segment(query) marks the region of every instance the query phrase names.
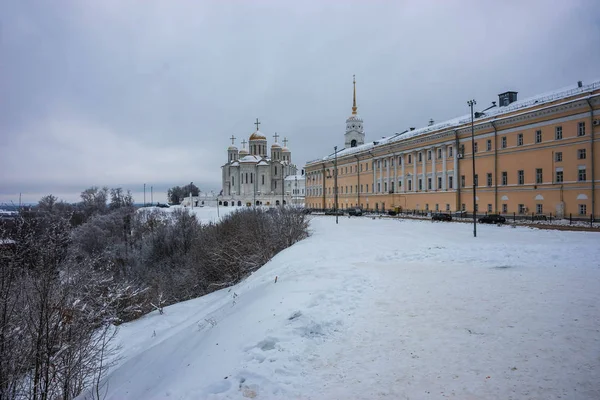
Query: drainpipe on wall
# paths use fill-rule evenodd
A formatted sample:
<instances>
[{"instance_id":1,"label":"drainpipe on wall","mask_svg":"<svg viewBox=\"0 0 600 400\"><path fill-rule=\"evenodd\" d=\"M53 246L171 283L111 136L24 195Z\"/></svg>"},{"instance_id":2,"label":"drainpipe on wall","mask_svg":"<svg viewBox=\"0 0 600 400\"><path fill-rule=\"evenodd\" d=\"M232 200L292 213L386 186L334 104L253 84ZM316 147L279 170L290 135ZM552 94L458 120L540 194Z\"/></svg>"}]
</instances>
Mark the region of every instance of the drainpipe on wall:
<instances>
[{"instance_id":1,"label":"drainpipe on wall","mask_svg":"<svg viewBox=\"0 0 600 400\"><path fill-rule=\"evenodd\" d=\"M494 207L495 213L498 213L498 188L497 179L498 175L497 166L497 156L498 158L497 149L497 129L494 121L490 121L491 124L494 130Z\"/></svg>"},{"instance_id":2,"label":"drainpipe on wall","mask_svg":"<svg viewBox=\"0 0 600 400\"><path fill-rule=\"evenodd\" d=\"M357 195L357 203L356 208L361 207L360 204L360 160L358 156L356 155L354 155L357 161L357 191L356 189Z\"/></svg>"},{"instance_id":3,"label":"drainpipe on wall","mask_svg":"<svg viewBox=\"0 0 600 400\"><path fill-rule=\"evenodd\" d=\"M595 161L594 150L594 110L590 100L590 98L586 99L586 100L590 109L590 126L591 132L590 136L591 142L591 179L592 213L592 218L594 218L595 212L595 164L594 159Z\"/></svg>"},{"instance_id":4,"label":"drainpipe on wall","mask_svg":"<svg viewBox=\"0 0 600 400\"><path fill-rule=\"evenodd\" d=\"M455 157L457 157L457 169L455 176L457 181L455 184L457 189L456 194L457 192L457 198L456 211L462 211L461 200L461 185L460 164L461 158L458 158L458 155L462 153L460 153L460 147L458 135L458 130L454 130L455 138Z\"/></svg>"}]
</instances>

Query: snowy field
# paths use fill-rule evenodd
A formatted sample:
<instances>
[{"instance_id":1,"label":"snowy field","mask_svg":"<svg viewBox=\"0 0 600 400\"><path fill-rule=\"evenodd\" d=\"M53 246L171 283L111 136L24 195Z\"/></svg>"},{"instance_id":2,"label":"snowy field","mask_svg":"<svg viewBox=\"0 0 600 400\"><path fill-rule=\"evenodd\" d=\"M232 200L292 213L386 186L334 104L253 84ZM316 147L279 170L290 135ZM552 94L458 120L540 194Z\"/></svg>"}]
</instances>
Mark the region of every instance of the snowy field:
<instances>
[{"instance_id":1,"label":"snowy field","mask_svg":"<svg viewBox=\"0 0 600 400\"><path fill-rule=\"evenodd\" d=\"M466 399L600 399L600 233L548 231L517 227L478 226L478 238L473 239L471 225L417 221L342 217L338 226L332 217L311 217L311 237L286 250L238 286L166 308L164 316L153 313L141 319L121 326L117 338L122 347L122 361L109 376L106 399ZM210 208L197 209L200 220L211 219Z\"/></svg>"}]
</instances>

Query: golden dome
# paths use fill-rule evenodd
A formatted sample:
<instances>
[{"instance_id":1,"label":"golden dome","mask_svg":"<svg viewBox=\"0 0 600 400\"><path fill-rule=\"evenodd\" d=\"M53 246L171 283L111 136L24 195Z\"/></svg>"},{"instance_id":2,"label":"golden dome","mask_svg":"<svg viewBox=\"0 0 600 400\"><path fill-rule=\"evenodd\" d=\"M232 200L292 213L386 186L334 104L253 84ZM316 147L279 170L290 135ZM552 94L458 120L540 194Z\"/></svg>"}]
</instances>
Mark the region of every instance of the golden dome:
<instances>
[{"instance_id":1,"label":"golden dome","mask_svg":"<svg viewBox=\"0 0 600 400\"><path fill-rule=\"evenodd\" d=\"M272 148L281 148L281 146L277 143L273 143L271 147Z\"/></svg>"},{"instance_id":2,"label":"golden dome","mask_svg":"<svg viewBox=\"0 0 600 400\"><path fill-rule=\"evenodd\" d=\"M266 138L261 132L257 130L256 132L252 133L252 134L249 139L250 141L255 140L266 140Z\"/></svg>"}]
</instances>

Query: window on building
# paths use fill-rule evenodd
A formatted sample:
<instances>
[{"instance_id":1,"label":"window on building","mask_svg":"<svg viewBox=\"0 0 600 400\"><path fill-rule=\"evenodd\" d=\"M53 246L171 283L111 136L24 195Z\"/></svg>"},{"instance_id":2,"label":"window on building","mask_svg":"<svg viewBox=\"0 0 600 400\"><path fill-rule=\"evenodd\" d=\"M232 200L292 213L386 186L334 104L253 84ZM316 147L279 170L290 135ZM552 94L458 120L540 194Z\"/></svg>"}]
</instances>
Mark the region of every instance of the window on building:
<instances>
[{"instance_id":1,"label":"window on building","mask_svg":"<svg viewBox=\"0 0 600 400\"><path fill-rule=\"evenodd\" d=\"M466 184L465 175L461 175L461 187L463 187L464 188Z\"/></svg>"},{"instance_id":2,"label":"window on building","mask_svg":"<svg viewBox=\"0 0 600 400\"><path fill-rule=\"evenodd\" d=\"M555 182L558 183L562 183L563 181L563 169L561 168L557 168L555 172Z\"/></svg>"},{"instance_id":3,"label":"window on building","mask_svg":"<svg viewBox=\"0 0 600 400\"><path fill-rule=\"evenodd\" d=\"M427 202L425 205L425 210L428 211L429 211L429 205Z\"/></svg>"},{"instance_id":4,"label":"window on building","mask_svg":"<svg viewBox=\"0 0 600 400\"><path fill-rule=\"evenodd\" d=\"M477 188L478 184L478 174L475 174L474 177L474 186L476 186Z\"/></svg>"},{"instance_id":5,"label":"window on building","mask_svg":"<svg viewBox=\"0 0 600 400\"><path fill-rule=\"evenodd\" d=\"M525 205L523 204L518 204L518 213L521 214L525 213Z\"/></svg>"},{"instance_id":6,"label":"window on building","mask_svg":"<svg viewBox=\"0 0 600 400\"><path fill-rule=\"evenodd\" d=\"M577 159L586 159L586 149L578 149L577 152Z\"/></svg>"},{"instance_id":7,"label":"window on building","mask_svg":"<svg viewBox=\"0 0 600 400\"><path fill-rule=\"evenodd\" d=\"M449 157L453 157L453 148L454 147L450 146L448 148L448 153Z\"/></svg>"},{"instance_id":8,"label":"window on building","mask_svg":"<svg viewBox=\"0 0 600 400\"><path fill-rule=\"evenodd\" d=\"M473 147L473 152L476 153L478 152L478 143L476 142L474 142Z\"/></svg>"},{"instance_id":9,"label":"window on building","mask_svg":"<svg viewBox=\"0 0 600 400\"><path fill-rule=\"evenodd\" d=\"M427 153L427 159L430 160L431 160L431 154L432 156L430 149Z\"/></svg>"},{"instance_id":10,"label":"window on building","mask_svg":"<svg viewBox=\"0 0 600 400\"><path fill-rule=\"evenodd\" d=\"M262 183L260 184L264 185L265 183L265 176L263 173L261 176L261 181Z\"/></svg>"},{"instance_id":11,"label":"window on building","mask_svg":"<svg viewBox=\"0 0 600 400\"><path fill-rule=\"evenodd\" d=\"M432 178L427 178L427 189L430 190L432 189Z\"/></svg>"},{"instance_id":12,"label":"window on building","mask_svg":"<svg viewBox=\"0 0 600 400\"><path fill-rule=\"evenodd\" d=\"M384 182L384 192L387 192L388 190L387 186L387 182Z\"/></svg>"},{"instance_id":13,"label":"window on building","mask_svg":"<svg viewBox=\"0 0 600 400\"><path fill-rule=\"evenodd\" d=\"M578 173L578 181L586 181L586 167L584 166L579 166Z\"/></svg>"},{"instance_id":14,"label":"window on building","mask_svg":"<svg viewBox=\"0 0 600 400\"><path fill-rule=\"evenodd\" d=\"M523 185L524 183L524 170L519 170L518 173L518 183L519 185Z\"/></svg>"},{"instance_id":15,"label":"window on building","mask_svg":"<svg viewBox=\"0 0 600 400\"><path fill-rule=\"evenodd\" d=\"M536 171L536 184L540 184L543 183L543 171L541 168L537 168Z\"/></svg>"},{"instance_id":16,"label":"window on building","mask_svg":"<svg viewBox=\"0 0 600 400\"><path fill-rule=\"evenodd\" d=\"M578 207L580 216L581 215L586 215L587 213L587 208L586 204L579 204Z\"/></svg>"},{"instance_id":17,"label":"window on building","mask_svg":"<svg viewBox=\"0 0 600 400\"><path fill-rule=\"evenodd\" d=\"M400 191L402 188L402 182L400 179L398 182L398 187Z\"/></svg>"},{"instance_id":18,"label":"window on building","mask_svg":"<svg viewBox=\"0 0 600 400\"><path fill-rule=\"evenodd\" d=\"M585 131L585 122L579 122L578 125L578 136L585 136L586 132Z\"/></svg>"},{"instance_id":19,"label":"window on building","mask_svg":"<svg viewBox=\"0 0 600 400\"><path fill-rule=\"evenodd\" d=\"M365 171L368 171L368 163L365 163Z\"/></svg>"},{"instance_id":20,"label":"window on building","mask_svg":"<svg viewBox=\"0 0 600 400\"><path fill-rule=\"evenodd\" d=\"M562 162L563 158L562 156L562 152L556 152L555 155L555 161L558 162Z\"/></svg>"},{"instance_id":21,"label":"window on building","mask_svg":"<svg viewBox=\"0 0 600 400\"><path fill-rule=\"evenodd\" d=\"M442 151L441 149L437 149L437 158L440 159L442 158Z\"/></svg>"},{"instance_id":22,"label":"window on building","mask_svg":"<svg viewBox=\"0 0 600 400\"><path fill-rule=\"evenodd\" d=\"M517 140L517 146L522 146L523 144L523 135L521 132L519 135L518 133Z\"/></svg>"},{"instance_id":23,"label":"window on building","mask_svg":"<svg viewBox=\"0 0 600 400\"><path fill-rule=\"evenodd\" d=\"M248 173L245 173L245 182L248 183Z\"/></svg>"},{"instance_id":24,"label":"window on building","mask_svg":"<svg viewBox=\"0 0 600 400\"><path fill-rule=\"evenodd\" d=\"M387 159L384 159L384 168L388 167L387 166Z\"/></svg>"},{"instance_id":25,"label":"window on building","mask_svg":"<svg viewBox=\"0 0 600 400\"><path fill-rule=\"evenodd\" d=\"M450 176L448 178L448 187L449 189L453 189L453 178L454 177Z\"/></svg>"},{"instance_id":26,"label":"window on building","mask_svg":"<svg viewBox=\"0 0 600 400\"><path fill-rule=\"evenodd\" d=\"M487 186L490 187L492 186L492 175L491 173L487 173Z\"/></svg>"},{"instance_id":27,"label":"window on building","mask_svg":"<svg viewBox=\"0 0 600 400\"><path fill-rule=\"evenodd\" d=\"M489 213L493 212L492 211L492 204L488 204L487 207L488 214Z\"/></svg>"},{"instance_id":28,"label":"window on building","mask_svg":"<svg viewBox=\"0 0 600 400\"><path fill-rule=\"evenodd\" d=\"M506 136L503 136L501 139L501 148L503 148L503 149L507 147L507 140Z\"/></svg>"},{"instance_id":29,"label":"window on building","mask_svg":"<svg viewBox=\"0 0 600 400\"><path fill-rule=\"evenodd\" d=\"M543 214L543 204L536 204L536 213L539 214Z\"/></svg>"},{"instance_id":30,"label":"window on building","mask_svg":"<svg viewBox=\"0 0 600 400\"><path fill-rule=\"evenodd\" d=\"M363 193L363 186L361 183L360 188L360 192Z\"/></svg>"},{"instance_id":31,"label":"window on building","mask_svg":"<svg viewBox=\"0 0 600 400\"><path fill-rule=\"evenodd\" d=\"M435 206L435 210L436 212L439 211L439 204L436 203Z\"/></svg>"},{"instance_id":32,"label":"window on building","mask_svg":"<svg viewBox=\"0 0 600 400\"><path fill-rule=\"evenodd\" d=\"M418 162L422 162L422 152L419 152L418 155Z\"/></svg>"},{"instance_id":33,"label":"window on building","mask_svg":"<svg viewBox=\"0 0 600 400\"><path fill-rule=\"evenodd\" d=\"M556 126L555 129L555 140L559 140L563 138L562 126Z\"/></svg>"},{"instance_id":34,"label":"window on building","mask_svg":"<svg viewBox=\"0 0 600 400\"><path fill-rule=\"evenodd\" d=\"M274 169L274 175L277 175L277 166L275 166Z\"/></svg>"},{"instance_id":35,"label":"window on building","mask_svg":"<svg viewBox=\"0 0 600 400\"><path fill-rule=\"evenodd\" d=\"M487 151L491 151L492 149L492 142L491 140L487 140L486 145L486 149Z\"/></svg>"},{"instance_id":36,"label":"window on building","mask_svg":"<svg viewBox=\"0 0 600 400\"><path fill-rule=\"evenodd\" d=\"M408 156L408 164L411 164L412 162L412 156L410 153Z\"/></svg>"},{"instance_id":37,"label":"window on building","mask_svg":"<svg viewBox=\"0 0 600 400\"><path fill-rule=\"evenodd\" d=\"M390 182L390 187L391 185L390 189L393 194L394 190L394 182L392 182L394 181Z\"/></svg>"},{"instance_id":38,"label":"window on building","mask_svg":"<svg viewBox=\"0 0 600 400\"><path fill-rule=\"evenodd\" d=\"M364 171L363 170L363 166L364 165L360 164L360 172Z\"/></svg>"},{"instance_id":39,"label":"window on building","mask_svg":"<svg viewBox=\"0 0 600 400\"><path fill-rule=\"evenodd\" d=\"M542 141L542 132L541 130L537 130L535 134L535 143L541 143Z\"/></svg>"},{"instance_id":40,"label":"window on building","mask_svg":"<svg viewBox=\"0 0 600 400\"><path fill-rule=\"evenodd\" d=\"M477 202L475 205L475 212L478 212L479 210Z\"/></svg>"},{"instance_id":41,"label":"window on building","mask_svg":"<svg viewBox=\"0 0 600 400\"><path fill-rule=\"evenodd\" d=\"M506 186L508 183L508 178L507 173L508 172L504 171L502 173L502 185Z\"/></svg>"},{"instance_id":42,"label":"window on building","mask_svg":"<svg viewBox=\"0 0 600 400\"><path fill-rule=\"evenodd\" d=\"M502 211L503 213L507 213L508 211L507 204L502 204Z\"/></svg>"},{"instance_id":43,"label":"window on building","mask_svg":"<svg viewBox=\"0 0 600 400\"><path fill-rule=\"evenodd\" d=\"M419 179L418 182L418 190L421 191L422 189L422 179Z\"/></svg>"},{"instance_id":44,"label":"window on building","mask_svg":"<svg viewBox=\"0 0 600 400\"><path fill-rule=\"evenodd\" d=\"M411 191L412 189L412 180L408 180L408 190Z\"/></svg>"},{"instance_id":45,"label":"window on building","mask_svg":"<svg viewBox=\"0 0 600 400\"><path fill-rule=\"evenodd\" d=\"M463 212L466 211L466 205L467 204L463 203L462 202L461 209Z\"/></svg>"},{"instance_id":46,"label":"window on building","mask_svg":"<svg viewBox=\"0 0 600 400\"><path fill-rule=\"evenodd\" d=\"M402 165L402 156L398 156L398 165Z\"/></svg>"},{"instance_id":47,"label":"window on building","mask_svg":"<svg viewBox=\"0 0 600 400\"><path fill-rule=\"evenodd\" d=\"M442 189L442 177L438 177L437 180L438 181L437 185L437 189L440 190Z\"/></svg>"},{"instance_id":48,"label":"window on building","mask_svg":"<svg viewBox=\"0 0 600 400\"><path fill-rule=\"evenodd\" d=\"M377 167L380 168L381 168L381 160L378 160L377 163Z\"/></svg>"},{"instance_id":49,"label":"window on building","mask_svg":"<svg viewBox=\"0 0 600 400\"><path fill-rule=\"evenodd\" d=\"M377 192L380 193L381 191L381 183L378 182L377 185Z\"/></svg>"},{"instance_id":50,"label":"window on building","mask_svg":"<svg viewBox=\"0 0 600 400\"><path fill-rule=\"evenodd\" d=\"M394 165L394 160L393 156L390 160L392 168Z\"/></svg>"},{"instance_id":51,"label":"window on building","mask_svg":"<svg viewBox=\"0 0 600 400\"><path fill-rule=\"evenodd\" d=\"M277 187L277 182L275 179L274 184L274 189L278 188Z\"/></svg>"}]
</instances>

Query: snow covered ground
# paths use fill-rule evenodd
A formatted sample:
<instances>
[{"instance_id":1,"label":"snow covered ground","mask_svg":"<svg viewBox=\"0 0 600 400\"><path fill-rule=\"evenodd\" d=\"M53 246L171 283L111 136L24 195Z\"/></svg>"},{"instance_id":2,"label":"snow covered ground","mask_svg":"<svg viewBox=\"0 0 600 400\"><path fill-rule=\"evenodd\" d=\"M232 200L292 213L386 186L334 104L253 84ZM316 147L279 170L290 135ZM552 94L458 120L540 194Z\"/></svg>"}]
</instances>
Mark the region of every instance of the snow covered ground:
<instances>
[{"instance_id":1,"label":"snow covered ground","mask_svg":"<svg viewBox=\"0 0 600 400\"><path fill-rule=\"evenodd\" d=\"M239 285L166 308L164 316L154 313L120 327L117 339L123 347L121 364L110 372L106 399L446 399L600 399L600 233L548 231L517 227L479 226L477 239L473 239L471 225L423 221L358 218L341 218L338 226L332 217L311 217L312 236L277 255L273 260ZM198 209L199 219L209 218L210 209Z\"/></svg>"}]
</instances>

